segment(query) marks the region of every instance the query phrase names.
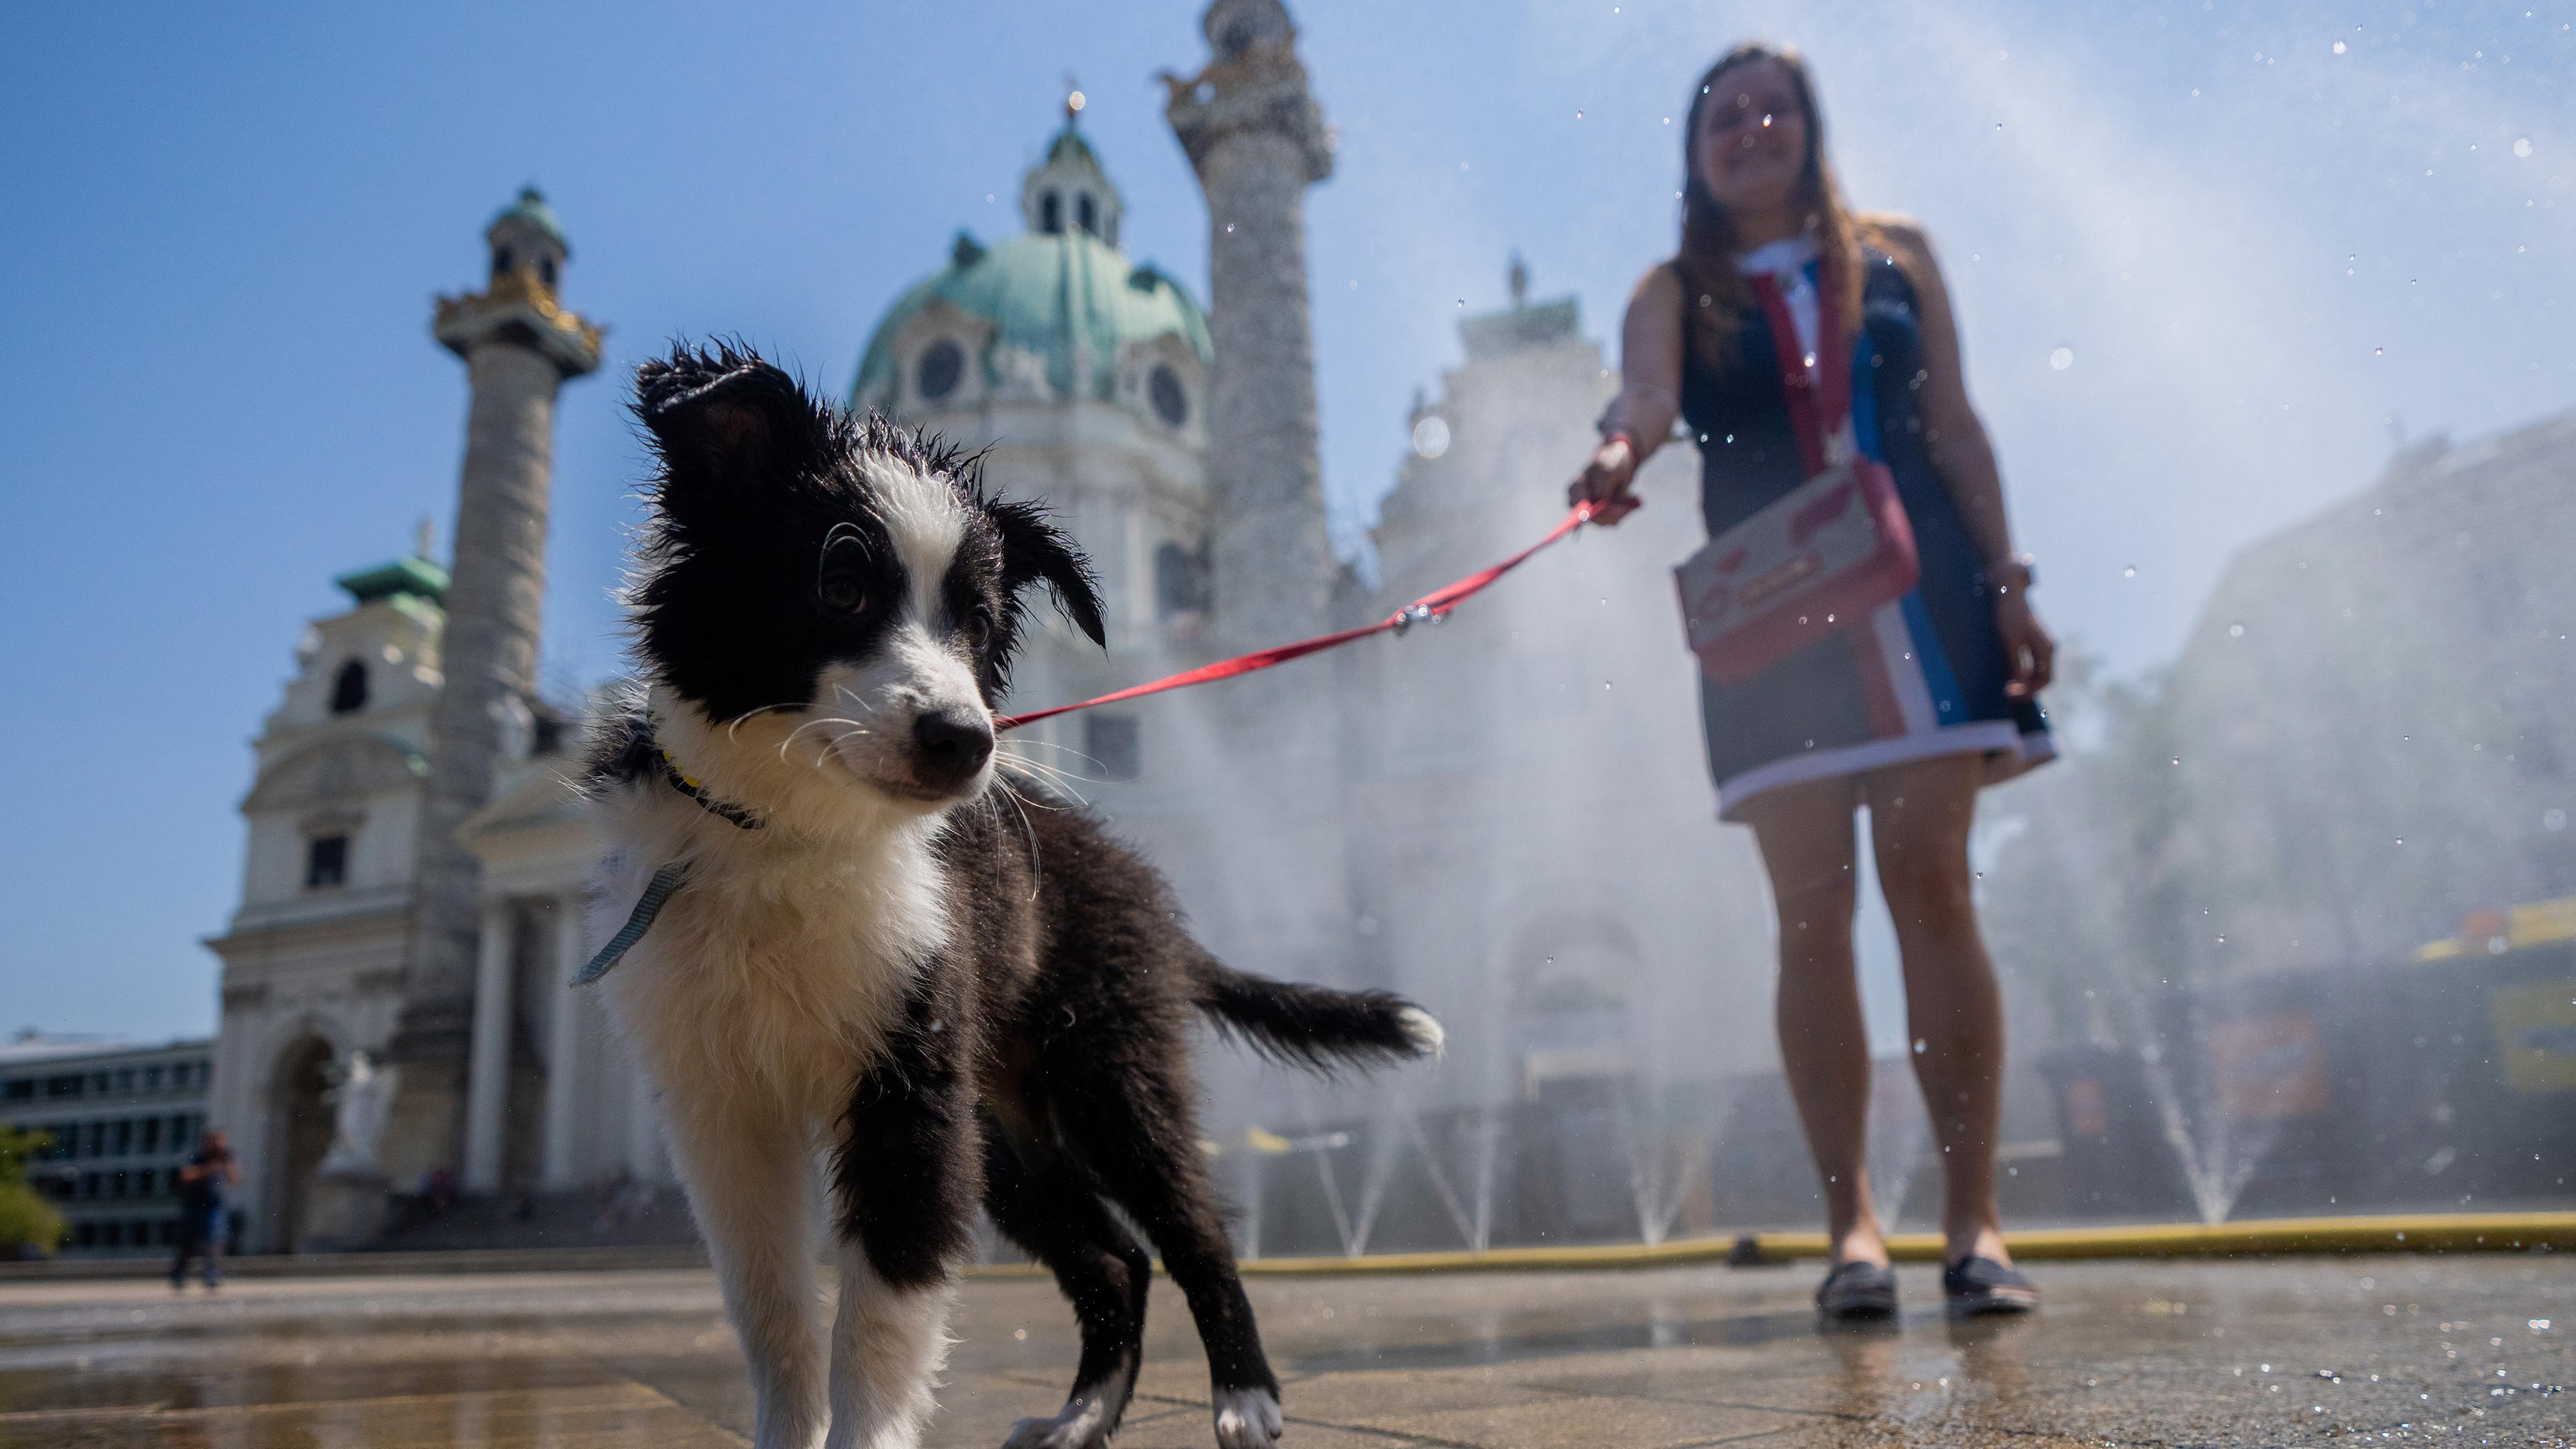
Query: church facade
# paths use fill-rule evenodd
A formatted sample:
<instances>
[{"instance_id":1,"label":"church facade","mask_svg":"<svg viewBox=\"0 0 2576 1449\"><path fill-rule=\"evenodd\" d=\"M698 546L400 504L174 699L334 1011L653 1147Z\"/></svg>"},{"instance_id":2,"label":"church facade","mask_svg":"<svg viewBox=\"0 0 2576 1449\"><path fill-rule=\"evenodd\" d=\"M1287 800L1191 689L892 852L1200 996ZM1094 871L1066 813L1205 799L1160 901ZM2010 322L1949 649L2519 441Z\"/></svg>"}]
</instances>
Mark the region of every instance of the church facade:
<instances>
[{"instance_id":1,"label":"church facade","mask_svg":"<svg viewBox=\"0 0 2576 1449\"><path fill-rule=\"evenodd\" d=\"M1377 1085L1317 1086L1212 1052L1207 1130L1257 1220L1266 1174L1332 1174L1331 1164L1245 1147L1304 1121L1402 1119L1431 1176L1492 1174L1499 1113L1544 1119L1516 1132L1550 1186L1535 1220L1612 1236L1670 1226L1698 1164L1667 1150L1670 1085L1768 1060L1767 1029L1725 1001L1767 971L1768 925L1747 848L1714 826L1691 698L1665 571L1698 542L1678 455L1645 485L1660 504L1617 531L1584 533L1441 626L1212 688L1049 720L1009 738L1019 767L1086 801L1165 868L1197 931L1231 961L1280 976L1405 990L1450 1021L1450 1060ZM1078 125L1078 101L1020 185L1021 232L988 242L960 231L937 269L898 296L865 343L847 400L978 448L997 492L1044 499L1094 558L1108 603L1105 653L1051 619L1014 676L1024 704L1080 699L1232 652L1378 616L1542 533L1615 381L1568 301L1531 302L1517 262L1509 306L1464 324L1465 363L1413 409L1414 445L1381 512L1376 585L1330 557L1317 464L1300 193L1330 171L1331 147L1278 0L1216 0L1203 71L1171 82L1170 120L1209 193L1214 309L1120 245L1125 199ZM581 706L536 698L532 670L490 647L495 609L523 628L528 576L469 601L423 547L340 580L352 606L307 630L295 677L257 742L242 907L213 946L225 963L213 1113L243 1151L252 1249L335 1246L347 1216L315 1207L336 1074L359 1051L402 1073L402 1094L376 1154L389 1193L503 1201L670 1181L650 1099L589 996L564 984L602 932L584 898L596 852L569 787ZM502 335L538 392L568 377L556 289L567 247L529 249L521 201L493 226L495 294L556 329ZM462 755L473 789L441 788L459 753L436 730L464 635L477 633L490 737ZM466 966L426 971L436 847L470 859ZM1456 1215L1461 1238L1496 1233L1493 1189Z\"/></svg>"}]
</instances>

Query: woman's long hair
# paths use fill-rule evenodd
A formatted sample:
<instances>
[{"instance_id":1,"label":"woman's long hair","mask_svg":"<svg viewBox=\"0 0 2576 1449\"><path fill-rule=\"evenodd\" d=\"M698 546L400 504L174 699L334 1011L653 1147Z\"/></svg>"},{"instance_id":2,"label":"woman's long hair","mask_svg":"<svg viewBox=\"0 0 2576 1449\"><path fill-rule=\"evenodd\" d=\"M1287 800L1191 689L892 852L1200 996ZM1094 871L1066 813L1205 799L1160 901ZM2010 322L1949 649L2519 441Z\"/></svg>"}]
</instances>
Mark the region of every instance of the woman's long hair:
<instances>
[{"instance_id":1,"label":"woman's long hair","mask_svg":"<svg viewBox=\"0 0 2576 1449\"><path fill-rule=\"evenodd\" d=\"M1685 132L1685 198L1679 248L1673 264L1684 291L1685 342L1712 372L1724 372L1730 361L1729 347L1755 301L1752 286L1734 265L1741 248L1734 220L1703 183L1700 172L1700 129L1706 107L1718 103L1717 83L1732 68L1765 60L1781 65L1806 116L1806 146L1797 194L1819 243L1821 283L1834 289L1846 337L1858 326L1863 266L1860 229L1845 204L1826 154L1824 122L1808 68L1794 48L1749 41L1730 50L1705 72L1690 105Z\"/></svg>"}]
</instances>

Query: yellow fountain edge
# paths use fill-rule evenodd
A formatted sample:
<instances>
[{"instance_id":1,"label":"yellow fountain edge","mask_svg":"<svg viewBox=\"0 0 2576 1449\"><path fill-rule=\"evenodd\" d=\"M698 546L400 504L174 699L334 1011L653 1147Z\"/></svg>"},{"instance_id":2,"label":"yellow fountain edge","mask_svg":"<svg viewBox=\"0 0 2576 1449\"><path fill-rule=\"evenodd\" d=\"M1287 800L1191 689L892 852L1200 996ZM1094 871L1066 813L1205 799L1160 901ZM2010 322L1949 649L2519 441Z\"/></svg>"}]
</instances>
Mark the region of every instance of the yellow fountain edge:
<instances>
[{"instance_id":1,"label":"yellow fountain edge","mask_svg":"<svg viewBox=\"0 0 2576 1449\"><path fill-rule=\"evenodd\" d=\"M2218 1224L2160 1224L2020 1230L2005 1235L2016 1259L2165 1258L2334 1253L2576 1251L2576 1211L2508 1213L2412 1214L2251 1220ZM1738 1236L1681 1239L1655 1245L1621 1244L1313 1257L1259 1258L1240 1263L1244 1275L1292 1277L1506 1271L1578 1271L1657 1268L1711 1263L1774 1264L1826 1256L1826 1235L1814 1232L1761 1232ZM1898 1234L1887 1240L1891 1255L1899 1261L1938 1262L1943 1241L1934 1234ZM970 1271L977 1277L1021 1277L1043 1272L1027 1265L986 1265Z\"/></svg>"}]
</instances>

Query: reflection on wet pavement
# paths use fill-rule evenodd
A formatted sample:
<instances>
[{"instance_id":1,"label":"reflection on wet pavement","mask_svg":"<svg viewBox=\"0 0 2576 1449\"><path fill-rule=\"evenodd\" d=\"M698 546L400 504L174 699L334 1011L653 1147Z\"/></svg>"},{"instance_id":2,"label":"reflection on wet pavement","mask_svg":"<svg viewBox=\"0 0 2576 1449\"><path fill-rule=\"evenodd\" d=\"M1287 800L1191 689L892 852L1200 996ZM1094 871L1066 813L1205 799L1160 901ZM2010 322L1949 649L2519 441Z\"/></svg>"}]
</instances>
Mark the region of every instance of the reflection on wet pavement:
<instances>
[{"instance_id":1,"label":"reflection on wet pavement","mask_svg":"<svg viewBox=\"0 0 2576 1449\"><path fill-rule=\"evenodd\" d=\"M1808 1271L1677 1271L1254 1282L1267 1340L1284 1379L1292 1449L1398 1445L1667 1448L1748 1442L1776 1445L2307 1444L2331 1438L2480 1445L2567 1445L2575 1275L2551 1256L2456 1259L2324 1259L2206 1264L2062 1264L2043 1270L2050 1307L2037 1320L1946 1321L1929 1270L1902 1270L1907 1315L1871 1329L1821 1333L1806 1302ZM695 1446L745 1443L751 1406L711 1279L701 1272L242 1281L215 1299L143 1282L0 1284L0 1445L335 1449L382 1446ZM966 1286L934 1446L996 1446L1015 1418L1059 1403L1075 1352L1070 1317L1045 1282L995 1279ZM1125 1449L1210 1445L1203 1365L1179 1297L1158 1283L1141 1393L1117 1442Z\"/></svg>"}]
</instances>

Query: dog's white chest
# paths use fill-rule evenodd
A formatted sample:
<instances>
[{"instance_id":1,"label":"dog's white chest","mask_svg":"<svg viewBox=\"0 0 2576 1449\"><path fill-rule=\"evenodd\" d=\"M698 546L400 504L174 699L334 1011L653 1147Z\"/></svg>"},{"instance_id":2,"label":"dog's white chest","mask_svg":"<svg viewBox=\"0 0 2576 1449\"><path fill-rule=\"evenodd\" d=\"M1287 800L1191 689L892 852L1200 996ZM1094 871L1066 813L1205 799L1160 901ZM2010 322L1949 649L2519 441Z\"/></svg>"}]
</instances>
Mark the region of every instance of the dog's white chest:
<instances>
[{"instance_id":1,"label":"dog's white chest","mask_svg":"<svg viewBox=\"0 0 2576 1449\"><path fill-rule=\"evenodd\" d=\"M928 957L947 943L948 929L936 863L921 843L899 839L864 855L795 850L764 839L702 855L628 960L607 979L612 1015L668 1098L754 1091L820 1125L844 1111L854 1081L901 1018L905 996Z\"/></svg>"}]
</instances>

